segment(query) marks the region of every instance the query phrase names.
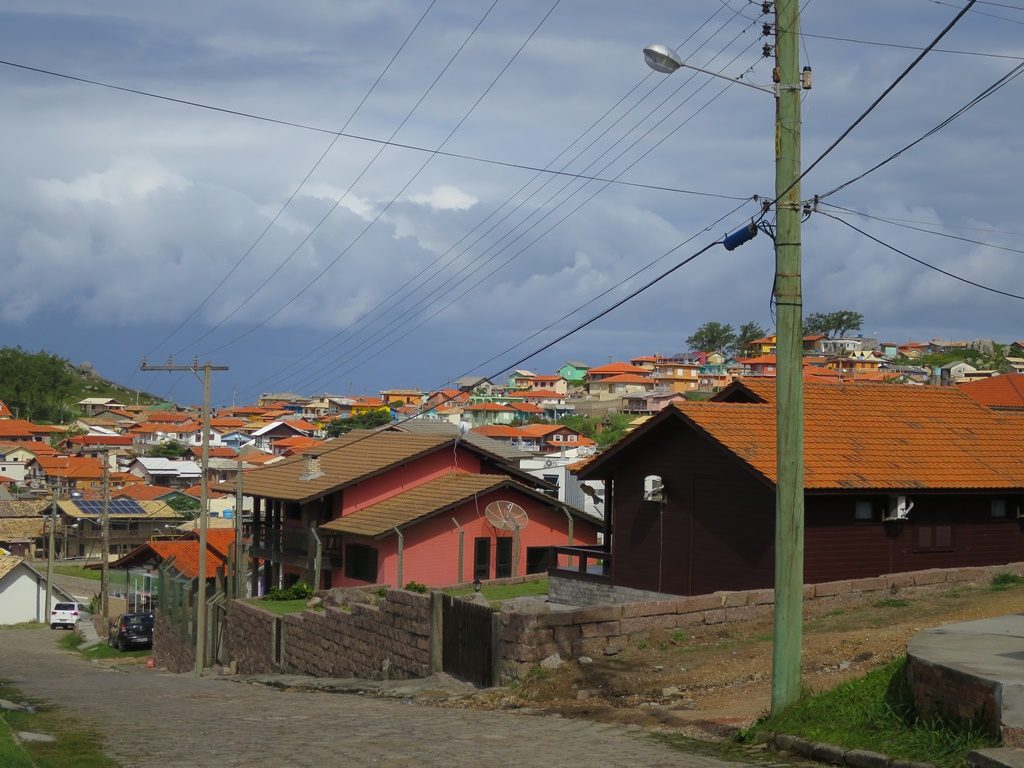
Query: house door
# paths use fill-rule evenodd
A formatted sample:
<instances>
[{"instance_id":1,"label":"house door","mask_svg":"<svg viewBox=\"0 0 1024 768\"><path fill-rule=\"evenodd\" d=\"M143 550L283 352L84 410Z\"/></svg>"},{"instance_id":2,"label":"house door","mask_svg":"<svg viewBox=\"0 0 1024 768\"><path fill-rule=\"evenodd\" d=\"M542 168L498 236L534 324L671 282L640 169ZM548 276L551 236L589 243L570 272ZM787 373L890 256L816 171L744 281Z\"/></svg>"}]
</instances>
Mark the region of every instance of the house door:
<instances>
[{"instance_id":1,"label":"house door","mask_svg":"<svg viewBox=\"0 0 1024 768\"><path fill-rule=\"evenodd\" d=\"M490 539L485 537L475 539L474 548L474 579L485 580L490 579Z\"/></svg>"},{"instance_id":2,"label":"house door","mask_svg":"<svg viewBox=\"0 0 1024 768\"><path fill-rule=\"evenodd\" d=\"M495 578L508 578L512 576L512 547L513 539L506 537L504 538L497 538L496 543Z\"/></svg>"}]
</instances>

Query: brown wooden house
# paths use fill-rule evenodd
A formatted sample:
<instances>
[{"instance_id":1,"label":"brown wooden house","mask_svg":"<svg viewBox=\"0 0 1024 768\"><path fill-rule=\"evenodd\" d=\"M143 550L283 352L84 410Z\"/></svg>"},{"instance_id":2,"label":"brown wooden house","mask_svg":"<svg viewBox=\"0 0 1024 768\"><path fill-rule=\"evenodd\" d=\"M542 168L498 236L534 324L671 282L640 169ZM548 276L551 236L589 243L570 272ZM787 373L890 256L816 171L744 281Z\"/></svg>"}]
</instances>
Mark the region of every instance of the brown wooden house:
<instances>
[{"instance_id":1,"label":"brown wooden house","mask_svg":"<svg viewBox=\"0 0 1024 768\"><path fill-rule=\"evenodd\" d=\"M814 583L938 567L989 565L1024 560L1021 514L1024 503L1024 446L1020 427L953 388L806 383L805 394L805 581ZM674 594L696 594L773 586L776 465L774 383L748 381L731 385L712 402L675 402L579 471L581 479L604 480L608 502L605 549L589 556L590 570L559 574L633 589Z\"/></svg>"}]
</instances>

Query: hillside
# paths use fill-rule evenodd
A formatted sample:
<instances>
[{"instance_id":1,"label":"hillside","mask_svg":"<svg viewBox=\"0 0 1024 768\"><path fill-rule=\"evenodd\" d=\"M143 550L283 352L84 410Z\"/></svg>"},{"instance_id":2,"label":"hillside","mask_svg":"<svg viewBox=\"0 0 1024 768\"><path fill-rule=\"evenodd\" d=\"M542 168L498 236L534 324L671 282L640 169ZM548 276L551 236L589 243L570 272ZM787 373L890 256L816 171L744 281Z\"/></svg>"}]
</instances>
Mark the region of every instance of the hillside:
<instances>
[{"instance_id":1,"label":"hillside","mask_svg":"<svg viewBox=\"0 0 1024 768\"><path fill-rule=\"evenodd\" d=\"M127 405L137 403L147 405L159 403L161 399L149 393L136 392L98 375L89 364L74 365L64 358L42 351L31 353L17 347L0 347L0 399L6 403L17 417L44 423L67 423L79 415L76 403L87 397L112 397Z\"/></svg>"}]
</instances>

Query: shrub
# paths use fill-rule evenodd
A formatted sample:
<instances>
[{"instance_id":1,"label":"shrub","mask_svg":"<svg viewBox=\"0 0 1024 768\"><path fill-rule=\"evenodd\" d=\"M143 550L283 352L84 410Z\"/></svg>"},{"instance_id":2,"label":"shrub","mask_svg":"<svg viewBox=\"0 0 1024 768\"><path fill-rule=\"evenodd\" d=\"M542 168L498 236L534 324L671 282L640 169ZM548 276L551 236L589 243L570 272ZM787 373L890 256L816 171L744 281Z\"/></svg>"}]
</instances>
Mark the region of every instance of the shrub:
<instances>
[{"instance_id":1,"label":"shrub","mask_svg":"<svg viewBox=\"0 0 1024 768\"><path fill-rule=\"evenodd\" d=\"M410 581L405 584L404 589L408 591L423 594L428 593L428 588L425 584L415 581Z\"/></svg>"},{"instance_id":2,"label":"shrub","mask_svg":"<svg viewBox=\"0 0 1024 768\"><path fill-rule=\"evenodd\" d=\"M1024 584L1024 577L1011 572L1000 572L993 576L991 582L991 588L995 591L1001 591L1017 585Z\"/></svg>"},{"instance_id":3,"label":"shrub","mask_svg":"<svg viewBox=\"0 0 1024 768\"><path fill-rule=\"evenodd\" d=\"M313 589L309 584L303 581L298 581L287 589L273 588L264 596L264 600L279 601L307 599L312 595Z\"/></svg>"}]
</instances>

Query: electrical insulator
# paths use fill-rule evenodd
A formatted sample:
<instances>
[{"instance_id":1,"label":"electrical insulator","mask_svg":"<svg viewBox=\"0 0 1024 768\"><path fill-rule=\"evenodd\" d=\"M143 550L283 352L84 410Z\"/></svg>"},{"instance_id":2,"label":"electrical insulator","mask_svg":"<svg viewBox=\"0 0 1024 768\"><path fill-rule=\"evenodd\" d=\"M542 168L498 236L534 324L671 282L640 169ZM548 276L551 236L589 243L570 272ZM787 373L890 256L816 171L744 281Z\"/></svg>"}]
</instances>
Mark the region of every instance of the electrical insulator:
<instances>
[{"instance_id":1,"label":"electrical insulator","mask_svg":"<svg viewBox=\"0 0 1024 768\"><path fill-rule=\"evenodd\" d=\"M764 23L762 27L762 36L771 36L773 33L773 26L769 23Z\"/></svg>"},{"instance_id":2,"label":"electrical insulator","mask_svg":"<svg viewBox=\"0 0 1024 768\"><path fill-rule=\"evenodd\" d=\"M773 4L770 0L765 0L762 4L762 13L766 15L772 12L772 8Z\"/></svg>"},{"instance_id":3,"label":"electrical insulator","mask_svg":"<svg viewBox=\"0 0 1024 768\"><path fill-rule=\"evenodd\" d=\"M767 58L771 56L773 52L773 46L767 43L763 45L762 52L763 57Z\"/></svg>"},{"instance_id":4,"label":"electrical insulator","mask_svg":"<svg viewBox=\"0 0 1024 768\"><path fill-rule=\"evenodd\" d=\"M773 83L781 83L781 73L779 67L774 67L772 71L772 79Z\"/></svg>"},{"instance_id":5,"label":"electrical insulator","mask_svg":"<svg viewBox=\"0 0 1024 768\"><path fill-rule=\"evenodd\" d=\"M802 68L801 79L801 85L803 89L808 90L812 88L813 81L812 80L812 70L810 66L806 66Z\"/></svg>"}]
</instances>

